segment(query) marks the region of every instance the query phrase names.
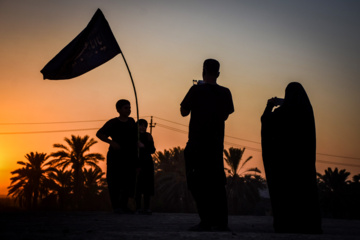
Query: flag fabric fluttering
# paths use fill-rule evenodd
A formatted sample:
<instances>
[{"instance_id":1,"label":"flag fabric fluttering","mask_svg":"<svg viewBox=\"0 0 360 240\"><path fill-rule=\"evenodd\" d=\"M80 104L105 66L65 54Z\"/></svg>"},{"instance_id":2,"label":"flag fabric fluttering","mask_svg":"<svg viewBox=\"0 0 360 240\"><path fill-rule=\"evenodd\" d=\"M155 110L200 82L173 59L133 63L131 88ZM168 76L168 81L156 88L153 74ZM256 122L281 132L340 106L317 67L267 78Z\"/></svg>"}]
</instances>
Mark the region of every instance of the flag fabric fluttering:
<instances>
[{"instance_id":1,"label":"flag fabric fluttering","mask_svg":"<svg viewBox=\"0 0 360 240\"><path fill-rule=\"evenodd\" d=\"M98 9L85 29L52 59L41 71L43 75L44 79L57 80L70 79L81 75L101 65L114 57L121 52L121 50L117 42L105 17L100 9Z\"/></svg>"}]
</instances>

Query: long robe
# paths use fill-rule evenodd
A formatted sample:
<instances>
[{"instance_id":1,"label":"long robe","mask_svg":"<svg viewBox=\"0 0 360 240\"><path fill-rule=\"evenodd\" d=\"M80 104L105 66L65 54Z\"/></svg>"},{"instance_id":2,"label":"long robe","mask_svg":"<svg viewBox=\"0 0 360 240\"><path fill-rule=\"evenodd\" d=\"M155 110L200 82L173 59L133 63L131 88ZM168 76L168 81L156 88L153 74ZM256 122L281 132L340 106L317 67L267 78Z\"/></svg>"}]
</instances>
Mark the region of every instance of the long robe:
<instances>
[{"instance_id":1,"label":"long robe","mask_svg":"<svg viewBox=\"0 0 360 240\"><path fill-rule=\"evenodd\" d=\"M267 182L270 194L274 221L274 228L276 232L315 233L321 233L321 217L319 208L316 178L316 170L315 166L316 156L316 139L314 115L311 104L303 87L298 83L290 83L286 90L284 104L280 107L272 111L273 107L271 104L267 106L261 119L262 125L261 133L262 139L262 152Z\"/></svg>"},{"instance_id":2,"label":"long robe","mask_svg":"<svg viewBox=\"0 0 360 240\"><path fill-rule=\"evenodd\" d=\"M140 133L140 140L144 145L144 147L139 149L140 150L139 155L139 160L141 172L138 175L137 186L136 191L140 194L145 194L150 196L154 195L154 165L153 160L151 154L155 153L156 149L155 148L153 139L150 133L144 132L145 133Z\"/></svg>"},{"instance_id":3,"label":"long robe","mask_svg":"<svg viewBox=\"0 0 360 240\"><path fill-rule=\"evenodd\" d=\"M121 146L120 150L114 149L110 146L107 155L107 175L106 175L111 203L114 210L123 209L127 209L128 198L134 196L136 173L136 168L138 164L137 153L137 130L135 122L133 118L129 117L127 121L123 122L116 118L111 119L105 123L103 127L98 131L107 136L112 137L110 138Z\"/></svg>"}]
</instances>

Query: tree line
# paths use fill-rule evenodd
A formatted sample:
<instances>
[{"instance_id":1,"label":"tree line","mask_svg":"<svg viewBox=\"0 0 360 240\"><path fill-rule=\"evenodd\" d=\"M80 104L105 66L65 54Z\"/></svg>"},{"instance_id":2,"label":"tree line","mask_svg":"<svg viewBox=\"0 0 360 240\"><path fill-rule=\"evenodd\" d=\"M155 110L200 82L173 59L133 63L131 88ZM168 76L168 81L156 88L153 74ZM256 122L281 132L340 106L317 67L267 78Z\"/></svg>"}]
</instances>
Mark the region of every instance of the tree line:
<instances>
[{"instance_id":1,"label":"tree line","mask_svg":"<svg viewBox=\"0 0 360 240\"><path fill-rule=\"evenodd\" d=\"M13 176L8 191L8 196L12 196L21 209L32 210L111 210L105 175L98 163L105 160L104 156L98 153L91 153L90 148L98 142L87 135L83 137L73 135L69 138L64 138L66 144L54 144L53 147L57 150L49 155L45 153L31 152L25 155L25 160L16 162L22 167L11 172ZM246 164L253 158L242 159L246 148L230 148L224 150L225 171L227 175L227 183L226 187L228 199L229 214L255 214L260 215L271 214L270 200L261 196L261 191L266 191L266 180L260 175L261 171L257 168L246 168ZM155 194L150 204L154 212L196 212L192 198L187 188L184 160L184 149L179 147L161 151L157 151L153 156L155 172ZM354 176L351 182L348 178L351 174L345 170L327 168L324 174L317 173L321 208L325 217L348 218L360 218L360 208L358 203L360 199L360 174Z\"/></svg>"}]
</instances>

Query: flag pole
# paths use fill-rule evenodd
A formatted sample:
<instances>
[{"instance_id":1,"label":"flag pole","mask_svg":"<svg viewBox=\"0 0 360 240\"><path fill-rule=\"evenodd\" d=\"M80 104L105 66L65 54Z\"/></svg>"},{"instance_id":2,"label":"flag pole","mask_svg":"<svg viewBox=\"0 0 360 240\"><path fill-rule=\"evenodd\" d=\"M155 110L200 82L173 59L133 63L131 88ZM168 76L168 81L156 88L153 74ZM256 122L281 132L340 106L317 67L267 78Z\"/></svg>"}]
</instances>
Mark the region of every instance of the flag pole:
<instances>
[{"instance_id":1,"label":"flag pole","mask_svg":"<svg viewBox=\"0 0 360 240\"><path fill-rule=\"evenodd\" d=\"M130 76L131 81L133 86L135 97L136 105L137 117L137 121L138 123L139 117L139 113L138 102L136 90L135 85L133 80L132 75L126 60L121 50L121 54L122 56L124 61ZM135 186L134 193L135 197L136 195L138 179L138 171L136 174ZM140 138L140 136L139 127L137 123L137 134L138 142ZM137 145L137 156L139 159L140 154L139 145Z\"/></svg>"},{"instance_id":2,"label":"flag pole","mask_svg":"<svg viewBox=\"0 0 360 240\"><path fill-rule=\"evenodd\" d=\"M137 122L139 119L139 113L138 102L136 90L135 85L133 80L132 75L126 60L122 52L121 53L122 56L128 71L130 76L131 81L133 86L135 97L136 104L137 118Z\"/></svg>"}]
</instances>

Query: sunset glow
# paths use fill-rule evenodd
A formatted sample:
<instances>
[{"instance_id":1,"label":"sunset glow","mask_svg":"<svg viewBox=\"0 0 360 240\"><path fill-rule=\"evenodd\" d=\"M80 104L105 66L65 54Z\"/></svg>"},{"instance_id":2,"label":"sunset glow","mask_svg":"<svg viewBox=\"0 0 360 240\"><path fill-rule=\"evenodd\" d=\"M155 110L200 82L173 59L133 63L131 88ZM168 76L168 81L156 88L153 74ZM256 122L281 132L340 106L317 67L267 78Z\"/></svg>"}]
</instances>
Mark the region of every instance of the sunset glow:
<instances>
[{"instance_id":1,"label":"sunset glow","mask_svg":"<svg viewBox=\"0 0 360 240\"><path fill-rule=\"evenodd\" d=\"M0 195L6 195L12 171L20 167L15 162L25 160L24 156L30 152L43 152L49 154L54 151L53 143L64 143L64 138L73 135L87 135L99 141L91 150L106 155L108 145L96 139L95 132L109 119L116 116L115 103L120 98L129 99L132 105L132 117L136 118L136 109L134 95L128 72L122 58L118 56L92 71L74 79L62 81L43 80L40 70L66 45L82 31L98 7L102 10L127 60L135 82L138 96L140 117L150 120L151 115L156 125L152 130L156 148L160 151L178 146L185 147L189 117L182 118L179 111L180 103L191 86L193 79L201 79L203 61L210 57L219 60L221 65L218 83L229 88L232 92L235 110L226 122L225 147L247 147L244 158L254 156L248 167L257 167L264 173L261 156L260 119L268 99L275 96L283 97L286 85L292 81L299 81L307 91L314 110L317 134L317 172L323 172L326 167L345 169L353 174L360 174L360 66L360 31L360 3L356 1L241 1L167 1L163 0L115 1L79 1L19 1L0 0L0 55L0 168ZM104 171L106 163L100 163Z\"/></svg>"}]
</instances>

